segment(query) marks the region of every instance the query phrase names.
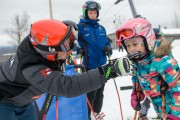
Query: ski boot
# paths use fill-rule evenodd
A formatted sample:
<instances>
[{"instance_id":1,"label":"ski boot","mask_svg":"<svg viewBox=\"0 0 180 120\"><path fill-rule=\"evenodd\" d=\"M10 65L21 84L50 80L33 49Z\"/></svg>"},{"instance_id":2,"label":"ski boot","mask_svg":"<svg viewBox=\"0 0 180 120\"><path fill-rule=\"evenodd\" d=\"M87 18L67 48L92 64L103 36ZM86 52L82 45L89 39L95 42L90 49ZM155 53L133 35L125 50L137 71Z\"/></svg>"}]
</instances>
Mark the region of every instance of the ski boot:
<instances>
[{"instance_id":1,"label":"ski boot","mask_svg":"<svg viewBox=\"0 0 180 120\"><path fill-rule=\"evenodd\" d=\"M138 120L149 120L146 114L139 114Z\"/></svg>"},{"instance_id":2,"label":"ski boot","mask_svg":"<svg viewBox=\"0 0 180 120\"><path fill-rule=\"evenodd\" d=\"M95 113L97 120L104 120L105 114L102 112L98 113Z\"/></svg>"},{"instance_id":3,"label":"ski boot","mask_svg":"<svg viewBox=\"0 0 180 120\"><path fill-rule=\"evenodd\" d=\"M105 114L102 112L98 113L95 113L96 117L96 119L92 114L91 117L92 119L90 120L104 120Z\"/></svg>"}]
</instances>

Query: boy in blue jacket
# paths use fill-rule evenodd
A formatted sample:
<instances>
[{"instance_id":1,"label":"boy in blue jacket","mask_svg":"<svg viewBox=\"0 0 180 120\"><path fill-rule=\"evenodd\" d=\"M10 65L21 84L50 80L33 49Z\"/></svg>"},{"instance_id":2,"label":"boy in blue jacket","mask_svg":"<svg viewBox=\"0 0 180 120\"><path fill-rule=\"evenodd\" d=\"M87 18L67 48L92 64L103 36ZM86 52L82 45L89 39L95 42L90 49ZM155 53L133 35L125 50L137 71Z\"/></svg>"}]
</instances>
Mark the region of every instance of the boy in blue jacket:
<instances>
[{"instance_id":1,"label":"boy in blue jacket","mask_svg":"<svg viewBox=\"0 0 180 120\"><path fill-rule=\"evenodd\" d=\"M98 23L99 19L97 19L99 15L99 11L101 8L100 4L94 1L87 1L83 6L82 11L83 9L83 15L78 24L78 41L81 48L81 51L83 51L82 56L83 54L83 64L84 64L87 71L93 69L106 63L107 61L107 55L108 57L112 54L112 50L109 41L108 41L105 28ZM100 114L103 103L103 97L104 97L103 93L104 89L104 84L102 87L98 89L88 93L87 96L97 116L98 117L103 119L104 114L101 113ZM88 112L89 114L89 119L91 119L90 116L91 112L89 108Z\"/></svg>"}]
</instances>

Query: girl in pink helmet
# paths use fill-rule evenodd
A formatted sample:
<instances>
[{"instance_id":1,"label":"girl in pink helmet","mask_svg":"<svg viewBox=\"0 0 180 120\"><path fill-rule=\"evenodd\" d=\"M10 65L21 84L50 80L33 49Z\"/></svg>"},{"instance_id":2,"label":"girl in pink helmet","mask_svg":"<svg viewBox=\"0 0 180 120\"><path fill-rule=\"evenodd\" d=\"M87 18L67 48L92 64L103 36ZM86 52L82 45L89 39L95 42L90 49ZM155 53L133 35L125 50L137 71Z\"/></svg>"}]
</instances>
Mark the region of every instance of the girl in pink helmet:
<instances>
[{"instance_id":1,"label":"girl in pink helmet","mask_svg":"<svg viewBox=\"0 0 180 120\"><path fill-rule=\"evenodd\" d=\"M132 54L135 52L139 52L140 54L131 59L134 64L132 79L133 85L133 91L131 97L131 106L137 111L141 110L140 102L144 99L144 95L151 101L153 105L156 112L160 115L163 120L180 120L180 70L177 62L174 58L171 53L171 42L165 39L158 41L156 41L154 32L153 31L151 23L147 20L142 18L134 18L124 23L116 32L116 39L121 42L128 54ZM148 120L147 116L140 116L140 120Z\"/></svg>"}]
</instances>

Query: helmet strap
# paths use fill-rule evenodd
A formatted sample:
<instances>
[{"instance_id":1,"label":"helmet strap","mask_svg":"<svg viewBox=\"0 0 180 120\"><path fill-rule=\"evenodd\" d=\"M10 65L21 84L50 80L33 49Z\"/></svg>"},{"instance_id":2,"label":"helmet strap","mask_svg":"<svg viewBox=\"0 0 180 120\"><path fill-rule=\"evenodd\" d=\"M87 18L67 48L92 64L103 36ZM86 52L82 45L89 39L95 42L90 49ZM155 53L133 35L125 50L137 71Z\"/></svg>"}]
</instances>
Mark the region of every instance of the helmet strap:
<instances>
[{"instance_id":1,"label":"helmet strap","mask_svg":"<svg viewBox=\"0 0 180 120\"><path fill-rule=\"evenodd\" d=\"M145 50L148 52L150 52L146 38L143 36L139 36L143 38L143 42L145 47Z\"/></svg>"}]
</instances>

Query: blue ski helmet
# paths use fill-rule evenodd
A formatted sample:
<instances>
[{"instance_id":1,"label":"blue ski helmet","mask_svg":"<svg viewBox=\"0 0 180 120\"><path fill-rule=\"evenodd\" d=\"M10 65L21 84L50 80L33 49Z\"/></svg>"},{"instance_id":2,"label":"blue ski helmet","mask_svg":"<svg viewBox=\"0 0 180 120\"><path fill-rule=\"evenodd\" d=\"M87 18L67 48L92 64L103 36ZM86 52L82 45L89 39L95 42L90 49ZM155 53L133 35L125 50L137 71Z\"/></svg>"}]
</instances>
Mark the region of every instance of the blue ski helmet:
<instances>
[{"instance_id":1,"label":"blue ski helmet","mask_svg":"<svg viewBox=\"0 0 180 120\"><path fill-rule=\"evenodd\" d=\"M89 18L87 14L87 11L90 10L96 10L97 12L97 19L99 15L99 11L101 8L100 4L94 1L86 1L84 5L82 7L82 11L84 19L85 18Z\"/></svg>"}]
</instances>

